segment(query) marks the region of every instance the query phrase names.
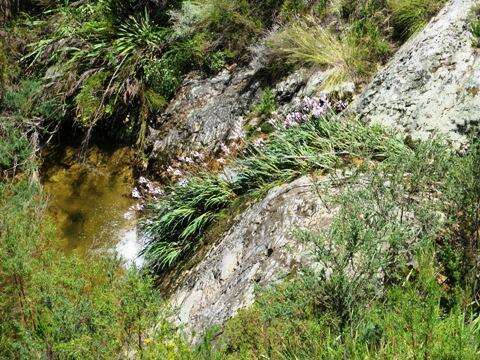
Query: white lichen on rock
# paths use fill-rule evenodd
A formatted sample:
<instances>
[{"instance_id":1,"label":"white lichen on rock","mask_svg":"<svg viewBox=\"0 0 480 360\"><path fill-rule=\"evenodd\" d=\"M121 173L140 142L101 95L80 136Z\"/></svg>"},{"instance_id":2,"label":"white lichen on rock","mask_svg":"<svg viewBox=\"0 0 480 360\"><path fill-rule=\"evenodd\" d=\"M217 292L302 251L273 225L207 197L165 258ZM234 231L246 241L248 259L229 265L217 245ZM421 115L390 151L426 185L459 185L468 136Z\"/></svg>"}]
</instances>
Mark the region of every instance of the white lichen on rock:
<instances>
[{"instance_id":1,"label":"white lichen on rock","mask_svg":"<svg viewBox=\"0 0 480 360\"><path fill-rule=\"evenodd\" d=\"M303 177L291 183L272 189L263 200L243 213L229 231L212 246L199 263L183 276L184 280L174 292L171 298L172 305L176 310L175 322L182 325L193 341L198 341L205 330L216 324L222 324L236 313L240 309L253 303L255 287L273 284L297 267L304 266L311 261L307 247L297 241L292 233L295 228L321 229L328 227L333 218L335 211L326 207L320 197L316 195L311 177Z\"/></svg>"},{"instance_id":2,"label":"white lichen on rock","mask_svg":"<svg viewBox=\"0 0 480 360\"><path fill-rule=\"evenodd\" d=\"M472 0L452 0L444 8L423 30L403 45L384 69L379 72L355 104L355 109L365 121L386 124L404 130L415 138L426 138L432 133L446 134L454 141L461 142L465 141L465 133L472 127L478 125L480 114L480 66L477 50L472 47L472 37L469 31L470 12L478 1Z\"/></svg>"}]
</instances>

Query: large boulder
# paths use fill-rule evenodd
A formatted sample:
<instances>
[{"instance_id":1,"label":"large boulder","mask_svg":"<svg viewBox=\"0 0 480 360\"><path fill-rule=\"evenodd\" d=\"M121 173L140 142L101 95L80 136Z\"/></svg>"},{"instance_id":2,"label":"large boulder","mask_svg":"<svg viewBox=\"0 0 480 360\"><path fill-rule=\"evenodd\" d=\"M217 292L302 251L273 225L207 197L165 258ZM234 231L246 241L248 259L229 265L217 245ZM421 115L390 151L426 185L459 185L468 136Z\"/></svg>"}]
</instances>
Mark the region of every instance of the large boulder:
<instances>
[{"instance_id":1,"label":"large boulder","mask_svg":"<svg viewBox=\"0 0 480 360\"><path fill-rule=\"evenodd\" d=\"M435 18L419 33L402 46L386 67L377 74L355 104L355 109L367 122L378 122L403 129L415 138L424 138L433 132L446 134L455 141L462 142L468 130L479 123L480 115L480 63L477 49L472 48L472 36L469 31L471 12L477 1L473 0L451 0Z\"/></svg>"},{"instance_id":2,"label":"large boulder","mask_svg":"<svg viewBox=\"0 0 480 360\"><path fill-rule=\"evenodd\" d=\"M321 197L316 194L312 179L308 177L303 177L292 182L270 190L264 200L252 206L241 215L234 224L204 255L202 260L185 274L170 298L171 303L176 310L175 322L181 325L194 342L198 340L205 330L216 324L222 324L236 313L240 309L253 303L255 286L265 286L276 282L296 268L309 264L309 252L306 245L298 242L292 232L297 228L305 228L319 230L329 226L336 210L326 206Z\"/></svg>"}]
</instances>

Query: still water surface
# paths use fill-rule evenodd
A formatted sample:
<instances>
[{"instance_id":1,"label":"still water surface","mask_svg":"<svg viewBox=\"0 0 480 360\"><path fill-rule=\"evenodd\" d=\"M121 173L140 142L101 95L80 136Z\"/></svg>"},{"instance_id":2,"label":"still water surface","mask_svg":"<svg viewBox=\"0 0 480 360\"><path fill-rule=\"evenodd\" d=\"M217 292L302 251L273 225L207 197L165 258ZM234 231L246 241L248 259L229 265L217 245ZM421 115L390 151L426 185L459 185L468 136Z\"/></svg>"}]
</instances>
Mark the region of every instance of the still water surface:
<instances>
[{"instance_id":1,"label":"still water surface","mask_svg":"<svg viewBox=\"0 0 480 360\"><path fill-rule=\"evenodd\" d=\"M139 263L137 256L140 246L137 237L135 212L130 209L135 202L131 196L131 192L134 185L134 178L132 166L133 156L131 149L127 148L108 150L93 147L89 149L83 161L78 159L78 149L71 147L67 147L59 151L50 151L42 171L43 186L49 197L49 214L53 217L66 251L75 251L83 253L103 249L115 249L128 261L134 261Z\"/></svg>"}]
</instances>

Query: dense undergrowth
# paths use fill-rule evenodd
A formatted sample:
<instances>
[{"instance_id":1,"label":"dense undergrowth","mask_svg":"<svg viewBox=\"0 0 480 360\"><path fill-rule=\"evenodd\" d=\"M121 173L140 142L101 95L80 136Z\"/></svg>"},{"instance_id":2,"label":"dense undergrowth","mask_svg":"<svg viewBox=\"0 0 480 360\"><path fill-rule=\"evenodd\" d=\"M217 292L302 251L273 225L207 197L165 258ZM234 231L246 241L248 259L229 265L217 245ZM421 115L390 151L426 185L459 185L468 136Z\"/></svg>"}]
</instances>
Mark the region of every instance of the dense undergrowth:
<instances>
[{"instance_id":1,"label":"dense undergrowth","mask_svg":"<svg viewBox=\"0 0 480 360\"><path fill-rule=\"evenodd\" d=\"M219 71L228 65L249 62L249 45L263 43L263 53L268 55L267 74L270 66L273 75L286 64L324 67L330 71L329 85L346 80L364 83L375 70L407 36L418 30L439 8L444 1L410 0L385 1L381 0L320 0L316 1L294 0L210 0L132 1L128 0L40 1L20 2L5 0L2 4L7 21L3 26L0 48L0 93L11 101L7 105L8 115L27 119L47 134L56 130L61 122L72 123L88 140L93 128L124 141L135 141L143 146L148 126L165 107L189 72L195 71L208 75Z\"/></svg>"},{"instance_id":2,"label":"dense undergrowth","mask_svg":"<svg viewBox=\"0 0 480 360\"><path fill-rule=\"evenodd\" d=\"M319 234L298 228L298 239L314 244L314 258L318 263L314 270L306 271L292 280L267 290L252 308L244 310L229 322L217 339L214 350L206 343L199 349L205 358L277 359L308 358L331 359L410 359L421 358L476 359L480 354L480 327L478 300L478 234L480 203L480 147L477 141L465 156L456 155L440 139L417 144L414 148L404 148L399 156L375 165L369 164L367 176L363 171L349 180L351 186L339 195L331 196L325 201L341 206L329 230ZM328 182L322 192L328 193L328 186L345 186L344 179Z\"/></svg>"},{"instance_id":3,"label":"dense undergrowth","mask_svg":"<svg viewBox=\"0 0 480 360\"><path fill-rule=\"evenodd\" d=\"M1 299L0 352L4 358L30 358L40 356L56 358L123 358L128 347L141 351L143 358L220 359L362 358L427 358L478 359L480 342L480 324L478 319L478 234L480 204L480 146L474 144L466 155L460 156L448 148L443 141L437 140L398 148L398 154L381 162L366 162L357 174L351 174L346 192L322 198L328 203L341 205L332 227L324 233L314 233L301 229L297 230L298 239L315 244L313 257L321 264L313 271L306 270L291 280L266 290L253 307L242 311L228 323L222 333L194 348L189 348L162 319L161 306L147 281L134 272L121 270L114 259L104 255L85 259L57 254L52 226L43 217L43 201L38 187L24 179L15 184L1 183L1 238ZM344 186L346 181L334 178L326 186ZM153 333L152 318L157 326ZM138 350L139 338L142 350Z\"/></svg>"},{"instance_id":4,"label":"dense undergrowth","mask_svg":"<svg viewBox=\"0 0 480 360\"><path fill-rule=\"evenodd\" d=\"M232 164L233 178L227 179L222 174L216 175L206 174L202 176L195 175L172 187L166 196L150 206L151 215L144 224L144 228L153 238L144 250L149 269L162 270L169 267L191 253L198 246L207 227L220 218L223 211L242 198L263 194L274 185L290 181L297 177L313 172L326 172L349 165L356 160L373 159L384 159L397 156L406 145L391 133L377 126L366 126L356 121L343 121L333 113L319 117L313 117L304 124L278 130L264 143L258 145L252 144L245 150L245 154Z\"/></svg>"},{"instance_id":5,"label":"dense undergrowth","mask_svg":"<svg viewBox=\"0 0 480 360\"><path fill-rule=\"evenodd\" d=\"M0 321L0 359L114 359L126 358L129 353L132 357L166 358L188 348L165 319L169 313L158 294L154 289L152 279L133 268L127 270L121 266L121 261L109 252L91 253L85 256L75 253L65 254L54 225L46 215L46 199L34 175L37 169L30 143L15 129L1 127L8 137L2 139L0 150L1 166L14 163L15 167L4 172L0 184Z\"/></svg>"},{"instance_id":6,"label":"dense undergrowth","mask_svg":"<svg viewBox=\"0 0 480 360\"><path fill-rule=\"evenodd\" d=\"M313 257L320 266L301 272L290 280L263 290L256 303L229 321L221 332L214 328L198 347L189 346L165 319L169 314L147 274L119 266L119 260L107 252L81 256L61 252L53 225L45 215L45 200L36 178L38 161L36 148L49 140L65 122L88 134L90 129L112 129L118 138L143 141L147 122L163 109L189 72L195 70L207 76L233 63L248 62L248 46L264 38L274 72L280 63L288 63L286 71L298 65L317 66L330 70L328 86L349 79L361 85L406 37L419 30L441 7L442 1L418 0L318 0L237 0L152 1L148 0L34 1L3 1L0 59L0 357L10 359L114 359L118 358L175 359L311 359L420 358L477 359L480 355L480 337L478 275L480 212L480 146L477 140L464 155L453 151L441 138L422 142L406 141L387 129L332 115L310 116L299 124L275 127L264 142L253 141L229 166L229 172L194 174L169 189L166 196L150 206L151 216L143 225L153 238L144 251L151 271L160 272L191 255L207 232L224 214L241 202L258 199L272 187L307 174L334 174L339 168L348 170L348 187L339 195L321 198L340 208L331 228L322 234L295 228L298 239L314 245ZM268 119L276 102L269 91L255 111ZM328 186L346 186L333 176ZM476 21L472 19L472 34L477 37ZM328 194L328 188L316 190Z\"/></svg>"}]
</instances>

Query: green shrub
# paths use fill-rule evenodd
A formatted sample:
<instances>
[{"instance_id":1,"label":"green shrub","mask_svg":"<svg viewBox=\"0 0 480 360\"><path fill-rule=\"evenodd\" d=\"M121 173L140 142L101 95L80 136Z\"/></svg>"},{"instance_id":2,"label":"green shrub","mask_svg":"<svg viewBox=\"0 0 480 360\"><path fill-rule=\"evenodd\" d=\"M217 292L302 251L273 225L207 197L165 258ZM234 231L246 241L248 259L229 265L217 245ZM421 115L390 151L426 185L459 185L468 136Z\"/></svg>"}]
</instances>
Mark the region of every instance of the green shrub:
<instances>
[{"instance_id":1,"label":"green shrub","mask_svg":"<svg viewBox=\"0 0 480 360\"><path fill-rule=\"evenodd\" d=\"M14 184L0 182L0 286L0 357L7 359L18 358L103 359L122 358L128 353L139 357L151 353L168 358L182 358L177 353L185 350L186 346L164 319L168 314L154 290L151 279L143 276L135 269L122 269L118 260L105 253L81 257L74 254L66 254L61 251L53 227L45 218L45 206L43 196L38 186L23 180Z\"/></svg>"},{"instance_id":2,"label":"green shrub","mask_svg":"<svg viewBox=\"0 0 480 360\"><path fill-rule=\"evenodd\" d=\"M228 321L222 333L215 338L215 347L203 345L196 350L206 359L255 359L268 358L283 359L302 358L395 359L401 354L406 358L431 358L476 359L479 352L480 323L477 309L470 307L477 294L471 292L470 285L455 285L450 278L444 280L444 266L437 256L444 251L445 243L455 244L454 236L445 241L445 233L457 234L457 221L446 218L441 214L450 214L463 217L463 208L468 215L466 231L477 225L471 216L478 212L478 182L472 179L476 176L479 156L478 143L464 156L460 156L449 149L442 140L424 142L403 150L401 156L389 158L373 167L368 166L368 172L348 181L347 189L339 195L322 195L322 201L340 207L331 227L323 232L297 231L301 239L313 245L314 270L306 269L291 280L265 289L252 307L241 311L237 316ZM469 264L468 257L461 257L459 269ZM318 190L327 193L331 183L325 183ZM335 181L336 186L342 186L342 182Z\"/></svg>"},{"instance_id":3,"label":"green shrub","mask_svg":"<svg viewBox=\"0 0 480 360\"><path fill-rule=\"evenodd\" d=\"M468 296L479 297L477 272L479 265L477 260L480 249L478 244L480 223L480 183L479 179L480 173L480 144L477 140L471 146L467 155L455 161L447 173L445 184L442 190L444 194L448 227L441 240L444 244L440 256L447 273L451 274L449 281L452 286L459 286L466 290ZM471 303L473 312L478 312L478 303Z\"/></svg>"},{"instance_id":4,"label":"green shrub","mask_svg":"<svg viewBox=\"0 0 480 360\"><path fill-rule=\"evenodd\" d=\"M174 24L174 31L178 34L183 36L198 32L205 33L209 46L215 50L220 48L237 54L247 46L255 35L259 33L262 29L262 24L247 0L238 0L234 1L220 0L197 0L193 1L183 1L181 10L177 12L173 12Z\"/></svg>"},{"instance_id":5,"label":"green shrub","mask_svg":"<svg viewBox=\"0 0 480 360\"><path fill-rule=\"evenodd\" d=\"M26 134L22 132L17 123L10 119L6 118L0 116L0 170L6 170L15 172L27 169L29 165L28 160L32 154L32 150L30 142Z\"/></svg>"},{"instance_id":6,"label":"green shrub","mask_svg":"<svg viewBox=\"0 0 480 360\"><path fill-rule=\"evenodd\" d=\"M49 97L49 94L45 92L44 84L40 80L26 79L17 84L7 88L3 100L3 106L7 112L18 116L26 120L31 120L31 118L40 118L41 120L54 121L62 118L64 114L64 106L57 99Z\"/></svg>"}]
</instances>

